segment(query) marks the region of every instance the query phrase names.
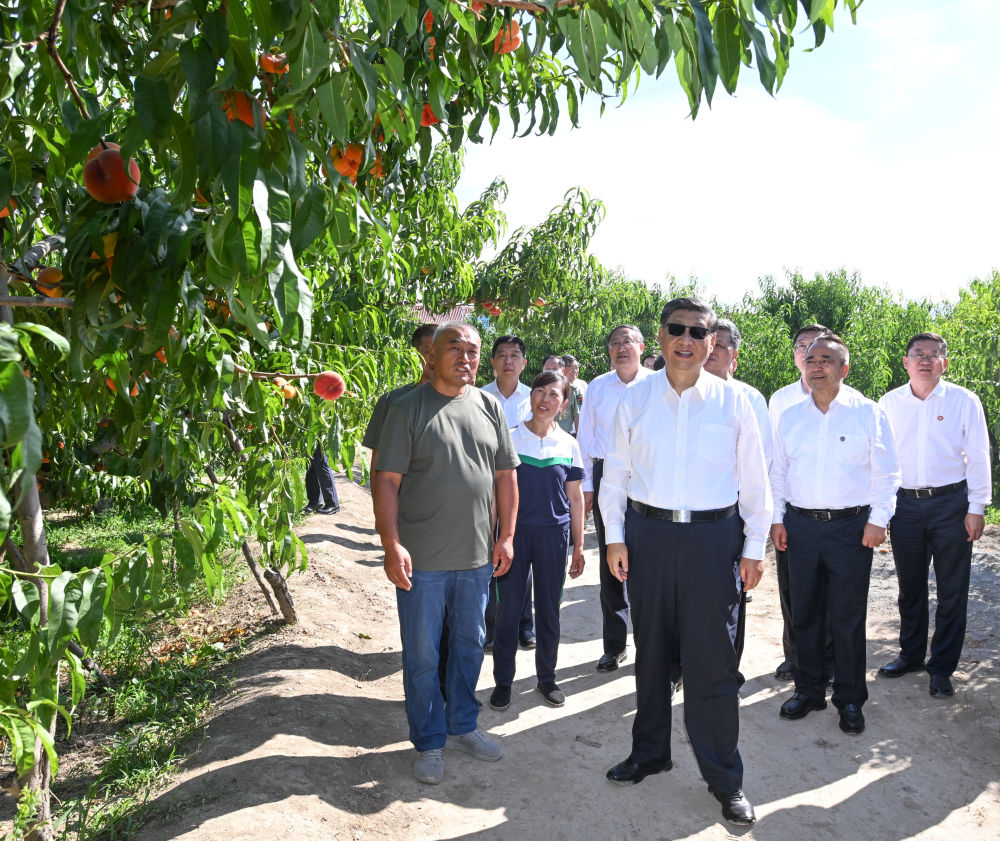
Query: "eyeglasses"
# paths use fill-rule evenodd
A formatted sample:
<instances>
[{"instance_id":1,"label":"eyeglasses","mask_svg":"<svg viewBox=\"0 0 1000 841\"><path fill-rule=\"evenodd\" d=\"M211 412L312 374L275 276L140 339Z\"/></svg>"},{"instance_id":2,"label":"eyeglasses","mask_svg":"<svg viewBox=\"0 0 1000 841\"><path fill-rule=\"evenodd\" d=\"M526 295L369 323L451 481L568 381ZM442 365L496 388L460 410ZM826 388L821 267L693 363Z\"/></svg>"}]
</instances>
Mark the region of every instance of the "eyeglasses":
<instances>
[{"instance_id":1,"label":"eyeglasses","mask_svg":"<svg viewBox=\"0 0 1000 841\"><path fill-rule=\"evenodd\" d=\"M609 342L609 348L616 350L639 344L638 340L631 338L620 340Z\"/></svg>"},{"instance_id":2,"label":"eyeglasses","mask_svg":"<svg viewBox=\"0 0 1000 841\"><path fill-rule=\"evenodd\" d=\"M946 358L941 354L927 354L920 352L912 352L907 354L908 358L916 360L919 362L924 361L932 362L941 359Z\"/></svg>"},{"instance_id":3,"label":"eyeglasses","mask_svg":"<svg viewBox=\"0 0 1000 841\"><path fill-rule=\"evenodd\" d=\"M711 331L707 328L702 326L690 326L677 323L669 323L662 325L671 336L678 337L682 336L685 332L689 333L692 339L701 341L706 338Z\"/></svg>"}]
</instances>

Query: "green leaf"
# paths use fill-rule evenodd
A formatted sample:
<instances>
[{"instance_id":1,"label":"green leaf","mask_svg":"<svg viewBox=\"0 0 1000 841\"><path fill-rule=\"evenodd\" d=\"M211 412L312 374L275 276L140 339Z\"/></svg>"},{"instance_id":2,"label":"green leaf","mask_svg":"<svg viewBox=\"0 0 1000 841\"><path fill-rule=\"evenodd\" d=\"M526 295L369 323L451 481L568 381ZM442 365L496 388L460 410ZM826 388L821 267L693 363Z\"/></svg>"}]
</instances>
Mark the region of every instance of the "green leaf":
<instances>
[{"instance_id":1,"label":"green leaf","mask_svg":"<svg viewBox=\"0 0 1000 841\"><path fill-rule=\"evenodd\" d=\"M173 123L173 100L165 78L161 76L149 76L141 74L135 78L135 109L146 135L150 140L157 141L166 138Z\"/></svg>"},{"instance_id":2,"label":"green leaf","mask_svg":"<svg viewBox=\"0 0 1000 841\"><path fill-rule=\"evenodd\" d=\"M239 131L242 138L242 148L229 155L222 171L223 183L232 208L239 220L245 219L252 205L253 185L259 165L260 143L252 131Z\"/></svg>"},{"instance_id":3,"label":"green leaf","mask_svg":"<svg viewBox=\"0 0 1000 841\"><path fill-rule=\"evenodd\" d=\"M24 375L19 364L15 362L9 362L0 367L0 442L8 447L14 446L23 438L34 421L33 403L34 389L30 382Z\"/></svg>"},{"instance_id":4,"label":"green leaf","mask_svg":"<svg viewBox=\"0 0 1000 841\"><path fill-rule=\"evenodd\" d=\"M720 65L719 58L712 36L712 27L707 14L700 0L688 0L694 15L695 29L697 41L698 66L707 102L711 105L719 72Z\"/></svg>"},{"instance_id":5,"label":"green leaf","mask_svg":"<svg viewBox=\"0 0 1000 841\"><path fill-rule=\"evenodd\" d=\"M365 55L352 41L348 43L351 59L351 69L361 80L366 93L365 106L365 111L368 118L373 118L377 107L378 81L376 73Z\"/></svg>"},{"instance_id":6,"label":"green leaf","mask_svg":"<svg viewBox=\"0 0 1000 841\"><path fill-rule=\"evenodd\" d=\"M77 632L82 646L87 650L91 650L97 646L104 617L104 604L107 587L107 582L103 569L98 568L92 570L83 578L79 606L79 617L77 625Z\"/></svg>"},{"instance_id":7,"label":"green leaf","mask_svg":"<svg viewBox=\"0 0 1000 841\"><path fill-rule=\"evenodd\" d=\"M725 6L719 6L712 23L713 27L713 36L719 61L719 75L726 91L731 94L736 90L740 67L744 54L741 24L734 12Z\"/></svg>"},{"instance_id":8,"label":"green leaf","mask_svg":"<svg viewBox=\"0 0 1000 841\"><path fill-rule=\"evenodd\" d=\"M329 83L318 87L316 92L321 113L335 140L342 146L347 142L347 134L348 116L345 104L348 97L348 86L350 82L346 74L337 73L332 75Z\"/></svg>"}]
</instances>

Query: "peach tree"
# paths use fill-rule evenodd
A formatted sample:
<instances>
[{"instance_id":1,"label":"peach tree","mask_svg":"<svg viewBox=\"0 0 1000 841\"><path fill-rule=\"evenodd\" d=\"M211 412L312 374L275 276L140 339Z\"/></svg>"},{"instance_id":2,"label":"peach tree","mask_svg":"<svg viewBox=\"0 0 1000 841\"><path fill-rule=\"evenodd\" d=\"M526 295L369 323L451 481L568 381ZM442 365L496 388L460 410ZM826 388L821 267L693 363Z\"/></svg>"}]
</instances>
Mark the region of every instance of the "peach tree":
<instances>
[{"instance_id":1,"label":"peach tree","mask_svg":"<svg viewBox=\"0 0 1000 841\"><path fill-rule=\"evenodd\" d=\"M832 25L837 0L469 0L366 0L362 3L331 0L22 1L0 5L0 536L0 600L16 617L20 646L1 646L0 723L25 790L37 798L36 837L49 835L47 788L56 715L71 717L93 649L125 611L161 607L164 548L160 539L88 570L66 571L49 564L36 478L44 463L60 498L73 505L103 494L149 500L177 519L172 545L182 586L199 576L216 583L223 554L236 548L277 574L302 567L306 552L290 525L302 502L301 469L314 442L323 438L341 466L351 470L360 453L358 433L376 393L415 364L403 340L417 302L434 311L462 301L492 299L513 307L574 292L555 281L572 275L550 236L551 253L527 271L507 252L490 271L479 263L483 246L501 235L503 184L494 184L470 208L457 208L453 193L463 145L495 134L504 112L518 133L553 132L561 122L578 123L581 100L623 98L642 76L660 76L672 63L693 115L721 89L732 93L742 69L751 68L768 91L776 91L787 69L796 31L809 30L818 45ZM308 383L325 369L342 375L348 390L336 403L312 398ZM585 238L588 215L570 217L572 236ZM860 0L842 0L852 17Z\"/></svg>"}]
</instances>

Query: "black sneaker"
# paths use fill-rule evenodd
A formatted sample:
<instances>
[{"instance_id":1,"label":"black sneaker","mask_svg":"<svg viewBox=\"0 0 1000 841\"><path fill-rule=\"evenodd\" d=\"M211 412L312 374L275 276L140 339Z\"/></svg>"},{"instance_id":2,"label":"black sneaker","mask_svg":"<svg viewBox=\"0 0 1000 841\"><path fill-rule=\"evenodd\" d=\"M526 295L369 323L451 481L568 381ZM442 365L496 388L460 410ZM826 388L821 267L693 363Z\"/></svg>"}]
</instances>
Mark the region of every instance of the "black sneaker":
<instances>
[{"instance_id":1,"label":"black sneaker","mask_svg":"<svg viewBox=\"0 0 1000 841\"><path fill-rule=\"evenodd\" d=\"M510 706L511 700L511 687L497 685L494 689L489 699L489 705L493 710L500 711L506 710Z\"/></svg>"},{"instance_id":2,"label":"black sneaker","mask_svg":"<svg viewBox=\"0 0 1000 841\"><path fill-rule=\"evenodd\" d=\"M340 509L339 505L333 504L335 505L327 505L316 509L316 513L326 515L330 515L338 513Z\"/></svg>"},{"instance_id":3,"label":"black sneaker","mask_svg":"<svg viewBox=\"0 0 1000 841\"><path fill-rule=\"evenodd\" d=\"M316 512L320 507L319 503L308 503L302 510L302 514L310 514Z\"/></svg>"}]
</instances>

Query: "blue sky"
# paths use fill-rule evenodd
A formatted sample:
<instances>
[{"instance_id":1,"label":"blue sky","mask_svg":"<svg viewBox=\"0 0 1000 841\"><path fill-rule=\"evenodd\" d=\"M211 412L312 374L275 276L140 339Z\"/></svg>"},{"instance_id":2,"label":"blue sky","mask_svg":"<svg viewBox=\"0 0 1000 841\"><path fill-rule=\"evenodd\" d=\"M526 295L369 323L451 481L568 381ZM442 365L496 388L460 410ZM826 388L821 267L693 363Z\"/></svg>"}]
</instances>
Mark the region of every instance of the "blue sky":
<instances>
[{"instance_id":1,"label":"blue sky","mask_svg":"<svg viewBox=\"0 0 1000 841\"><path fill-rule=\"evenodd\" d=\"M1000 30L1000 3L995 0L866 0L855 27L844 13L822 47L808 54L812 33L800 33L785 84L773 99L760 86L754 69L744 71L735 97L720 93L692 122L671 63L659 81L646 77L622 108L609 107L601 118L593 105L583 111L580 130L561 125L555 137L508 138L502 129L491 145L467 146L465 173L456 192L462 205L472 200L498 175L506 179L511 191L505 206L510 230L540 222L572 186L580 186L605 203L608 212L590 249L605 265L650 282L697 277L707 292L733 303L757 287L757 277L798 271L807 276L841 268L858 272L866 283L887 287L910 298L954 299L962 286L1000 266L1000 64L995 59L994 39Z\"/></svg>"}]
</instances>

